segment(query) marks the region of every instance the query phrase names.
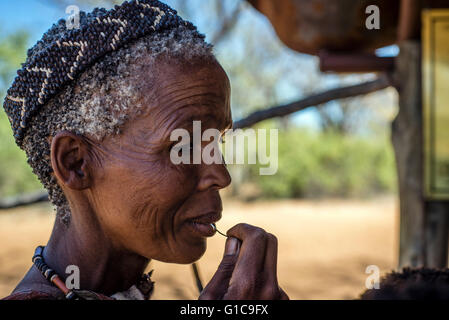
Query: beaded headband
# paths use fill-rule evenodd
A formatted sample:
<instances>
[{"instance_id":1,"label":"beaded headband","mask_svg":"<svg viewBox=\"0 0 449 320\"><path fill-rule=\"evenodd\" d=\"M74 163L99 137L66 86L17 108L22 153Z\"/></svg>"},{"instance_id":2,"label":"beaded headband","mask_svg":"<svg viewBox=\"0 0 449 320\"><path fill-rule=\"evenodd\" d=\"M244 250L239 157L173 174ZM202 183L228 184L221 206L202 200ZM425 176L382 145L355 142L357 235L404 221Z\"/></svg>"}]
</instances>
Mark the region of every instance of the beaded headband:
<instances>
[{"instance_id":1,"label":"beaded headband","mask_svg":"<svg viewBox=\"0 0 449 320\"><path fill-rule=\"evenodd\" d=\"M3 105L12 127L16 143L21 147L26 130L32 118L46 102L66 85L73 80L100 58L110 52L118 50L123 45L154 32L171 29L183 25L192 30L197 30L191 23L183 20L178 16L176 11L156 0L133 0L116 6L110 10L96 8L92 13L87 14L85 21L76 29L65 29L61 37L46 46L35 55L29 49L27 60L17 72L17 76L8 91ZM66 21L61 19L59 24Z\"/></svg>"}]
</instances>

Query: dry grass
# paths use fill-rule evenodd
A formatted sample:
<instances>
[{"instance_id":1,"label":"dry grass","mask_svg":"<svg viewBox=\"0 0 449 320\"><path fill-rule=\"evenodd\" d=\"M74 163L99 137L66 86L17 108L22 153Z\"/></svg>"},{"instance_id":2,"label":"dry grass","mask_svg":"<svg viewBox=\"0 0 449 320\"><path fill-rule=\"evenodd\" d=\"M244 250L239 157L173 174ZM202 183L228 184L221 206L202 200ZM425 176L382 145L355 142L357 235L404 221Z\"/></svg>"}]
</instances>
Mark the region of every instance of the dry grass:
<instances>
[{"instance_id":1,"label":"dry grass","mask_svg":"<svg viewBox=\"0 0 449 320\"><path fill-rule=\"evenodd\" d=\"M397 239L396 219L397 215L396 201L393 197L366 201L340 200L259 202L248 204L225 201L223 218L218 224L219 229L224 230L241 221L259 226L276 235L279 240L279 259L278 274L280 284L292 299L355 299L363 291L366 277L365 270L368 265L378 265L383 274L396 267ZM31 256L36 245L46 243L50 234L54 215L46 204L28 208L5 211L0 211L0 287L0 297L7 295L14 287L31 265ZM150 266L154 271L153 279L156 283L154 299L196 299L197 293L190 267L185 265L163 264L154 260ZM207 252L199 262L200 270L204 282L211 278L222 256L225 238L217 235L209 240Z\"/></svg>"}]
</instances>

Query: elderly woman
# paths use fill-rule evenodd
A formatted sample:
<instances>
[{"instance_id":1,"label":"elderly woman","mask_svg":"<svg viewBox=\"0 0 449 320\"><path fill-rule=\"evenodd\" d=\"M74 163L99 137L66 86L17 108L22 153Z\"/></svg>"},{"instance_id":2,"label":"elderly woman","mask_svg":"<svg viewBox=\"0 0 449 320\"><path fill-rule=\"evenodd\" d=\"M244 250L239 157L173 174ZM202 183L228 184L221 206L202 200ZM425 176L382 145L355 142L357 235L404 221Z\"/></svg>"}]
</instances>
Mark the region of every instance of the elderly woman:
<instances>
[{"instance_id":1,"label":"elderly woman","mask_svg":"<svg viewBox=\"0 0 449 320\"><path fill-rule=\"evenodd\" d=\"M232 125L230 106L230 85L226 74L214 57L211 47L191 23L181 19L173 9L157 1L137 0L123 3L111 10L97 9L88 14L81 13L79 28L67 29L65 20L59 20L28 53L28 57L5 98L4 107L11 123L17 144L26 152L30 166L48 191L50 199L56 208L57 216L51 236L46 246L37 248L33 260L33 265L8 299L149 299L154 283L144 273L151 259L172 263L188 264L198 260L206 251L206 238L215 234L214 224L221 218L222 206L219 190L229 185L231 180L224 164L174 164L169 157L174 143L169 137L176 127L192 131L192 120L201 121L202 129L215 128L223 132ZM241 223L228 230L223 259L212 279L201 293L200 299L288 299L276 280L277 240L262 229ZM68 289L64 281L68 265L79 268L80 288Z\"/></svg>"}]
</instances>

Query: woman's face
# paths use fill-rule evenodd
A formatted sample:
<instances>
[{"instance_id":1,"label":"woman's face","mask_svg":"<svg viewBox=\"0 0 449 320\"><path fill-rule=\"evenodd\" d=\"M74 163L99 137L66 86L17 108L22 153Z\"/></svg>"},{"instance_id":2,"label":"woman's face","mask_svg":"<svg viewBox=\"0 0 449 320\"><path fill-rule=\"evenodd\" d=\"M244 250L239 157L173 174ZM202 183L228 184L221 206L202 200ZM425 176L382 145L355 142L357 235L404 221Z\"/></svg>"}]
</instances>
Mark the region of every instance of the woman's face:
<instances>
[{"instance_id":1,"label":"woman's face","mask_svg":"<svg viewBox=\"0 0 449 320\"><path fill-rule=\"evenodd\" d=\"M229 185L231 180L228 172L224 164L174 164L170 158L171 147L178 142L170 140L170 133L175 129L183 128L189 132L192 140L193 120L201 121L201 132L211 127L223 131L231 126L230 97L230 88L227 76L218 63L177 64L167 61L159 63L157 74L144 67L138 69L134 79L140 88L142 114L130 120L120 135L108 138L99 146L105 151L102 160L102 168L96 170L91 200L103 229L116 247L131 251L147 258L167 262L190 263L200 258L206 250L206 237L215 234L209 224L221 218L222 206L219 190ZM201 142L202 149L210 142Z\"/></svg>"}]
</instances>

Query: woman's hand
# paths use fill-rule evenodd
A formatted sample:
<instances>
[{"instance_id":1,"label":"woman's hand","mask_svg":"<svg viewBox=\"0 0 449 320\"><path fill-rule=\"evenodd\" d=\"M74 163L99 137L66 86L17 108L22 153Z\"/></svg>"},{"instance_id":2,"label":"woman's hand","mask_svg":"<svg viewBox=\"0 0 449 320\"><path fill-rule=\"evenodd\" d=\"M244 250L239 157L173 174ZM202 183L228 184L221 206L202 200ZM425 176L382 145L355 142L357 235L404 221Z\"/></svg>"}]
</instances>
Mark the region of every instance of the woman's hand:
<instances>
[{"instance_id":1,"label":"woman's hand","mask_svg":"<svg viewBox=\"0 0 449 320\"><path fill-rule=\"evenodd\" d=\"M199 297L200 300L238 300L245 299L249 300L258 299L264 300L289 299L286 293L279 287L277 279L277 238L273 235L264 231L263 229L246 224L239 224L228 230L227 234L229 237L226 242L224 256L216 272Z\"/></svg>"}]
</instances>

